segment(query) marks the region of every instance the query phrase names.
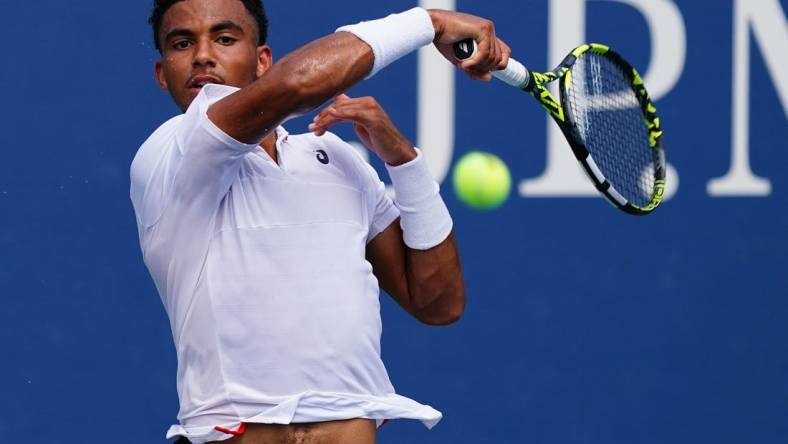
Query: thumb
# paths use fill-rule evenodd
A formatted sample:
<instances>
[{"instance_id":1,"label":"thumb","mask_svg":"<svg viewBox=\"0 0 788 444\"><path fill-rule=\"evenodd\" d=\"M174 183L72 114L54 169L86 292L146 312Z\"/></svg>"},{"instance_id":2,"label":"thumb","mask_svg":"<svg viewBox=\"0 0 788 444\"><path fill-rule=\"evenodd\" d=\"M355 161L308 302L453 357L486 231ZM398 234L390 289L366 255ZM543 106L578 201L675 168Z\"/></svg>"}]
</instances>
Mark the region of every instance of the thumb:
<instances>
[{"instance_id":1,"label":"thumb","mask_svg":"<svg viewBox=\"0 0 788 444\"><path fill-rule=\"evenodd\" d=\"M355 131L363 143L369 148L373 148L371 138L369 132L361 125L357 123L353 123L353 127Z\"/></svg>"}]
</instances>

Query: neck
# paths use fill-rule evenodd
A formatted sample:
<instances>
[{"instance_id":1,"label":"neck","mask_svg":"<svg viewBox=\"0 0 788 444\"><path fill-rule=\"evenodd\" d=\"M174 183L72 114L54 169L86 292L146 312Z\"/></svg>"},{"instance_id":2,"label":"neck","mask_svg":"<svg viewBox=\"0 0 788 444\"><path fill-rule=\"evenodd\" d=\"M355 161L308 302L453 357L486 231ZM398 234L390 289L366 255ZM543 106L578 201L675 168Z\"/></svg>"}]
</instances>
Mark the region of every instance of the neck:
<instances>
[{"instance_id":1,"label":"neck","mask_svg":"<svg viewBox=\"0 0 788 444\"><path fill-rule=\"evenodd\" d=\"M261 148L266 151L271 158L274 162L278 163L278 158L276 148L276 139L277 141L276 129L266 136L260 144Z\"/></svg>"}]
</instances>

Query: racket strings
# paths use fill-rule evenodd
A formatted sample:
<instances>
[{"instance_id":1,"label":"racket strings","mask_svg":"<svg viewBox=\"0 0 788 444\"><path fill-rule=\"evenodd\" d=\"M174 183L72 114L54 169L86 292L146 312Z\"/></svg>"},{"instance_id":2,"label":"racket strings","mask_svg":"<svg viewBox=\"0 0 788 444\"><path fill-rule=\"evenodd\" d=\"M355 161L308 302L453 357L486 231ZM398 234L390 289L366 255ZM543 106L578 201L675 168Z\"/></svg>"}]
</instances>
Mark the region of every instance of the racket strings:
<instances>
[{"instance_id":1,"label":"racket strings","mask_svg":"<svg viewBox=\"0 0 788 444\"><path fill-rule=\"evenodd\" d=\"M579 136L602 173L615 189L634 206L647 206L651 201L655 186L657 150L652 149L649 143L649 133L639 101L628 78L620 66L603 55L588 53L578 59L572 69L572 85L568 91L568 101Z\"/></svg>"}]
</instances>

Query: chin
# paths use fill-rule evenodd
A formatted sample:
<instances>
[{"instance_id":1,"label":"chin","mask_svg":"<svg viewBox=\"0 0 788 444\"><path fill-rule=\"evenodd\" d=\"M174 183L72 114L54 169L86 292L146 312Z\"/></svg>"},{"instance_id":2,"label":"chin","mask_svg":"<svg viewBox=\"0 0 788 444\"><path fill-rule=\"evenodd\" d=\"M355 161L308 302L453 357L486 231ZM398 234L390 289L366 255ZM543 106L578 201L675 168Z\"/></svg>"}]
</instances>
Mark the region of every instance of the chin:
<instances>
[{"instance_id":1,"label":"chin","mask_svg":"<svg viewBox=\"0 0 788 444\"><path fill-rule=\"evenodd\" d=\"M185 95L185 96L175 100L176 104L181 110L184 114L188 109L191 104L196 98L198 93L193 94L190 92Z\"/></svg>"},{"instance_id":2,"label":"chin","mask_svg":"<svg viewBox=\"0 0 788 444\"><path fill-rule=\"evenodd\" d=\"M187 102L189 103L184 103L176 102L176 104L181 111L182 113L186 113L192 101Z\"/></svg>"}]
</instances>

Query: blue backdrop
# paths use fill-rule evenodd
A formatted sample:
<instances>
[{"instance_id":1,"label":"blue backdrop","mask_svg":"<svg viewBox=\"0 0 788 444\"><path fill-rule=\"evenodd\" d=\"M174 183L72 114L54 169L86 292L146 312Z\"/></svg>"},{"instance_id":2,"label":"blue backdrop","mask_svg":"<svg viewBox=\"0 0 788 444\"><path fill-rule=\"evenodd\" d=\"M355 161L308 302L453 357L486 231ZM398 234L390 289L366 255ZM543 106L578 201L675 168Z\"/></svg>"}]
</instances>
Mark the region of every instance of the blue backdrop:
<instances>
[{"instance_id":1,"label":"blue backdrop","mask_svg":"<svg viewBox=\"0 0 788 444\"><path fill-rule=\"evenodd\" d=\"M662 38L686 45L686 61L677 50L669 50L662 66L681 61L678 81L657 102L665 126L669 160L681 178L677 194L652 216L633 219L614 210L600 199L566 195L540 198L515 193L501 210L481 214L458 202L448 179L442 189L456 222L470 300L463 321L446 329L420 326L383 295L383 355L397 390L444 411L445 420L430 432L417 423L397 421L381 429L380 443L780 443L788 440L788 176L780 173L788 162L786 0L656 1L589 1L583 18L587 40L607 42L645 71L651 70L653 38L644 9L659 4L677 7L684 28L663 29ZM141 259L128 191L128 168L140 142L177 110L151 80L155 58L146 21L150 2L97 0L70 2L44 0L36 2L2 2L6 36L0 80L3 107L0 111L0 335L0 442L69 443L164 443L164 432L176 416L175 357L166 316ZM495 152L508 163L516 182L540 176L547 165L547 124L542 110L529 98L498 84L474 83L457 73L454 159L473 149ZM268 3L274 52L279 56L343 24L416 6L413 2L320 2L293 0ZM557 34L549 11L569 11L583 0L498 1L458 0L457 9L490 17L521 60L540 70L548 67L549 36ZM407 135L417 140L417 58L414 54L352 91L354 95L375 95ZM753 173L771 181L769 189L748 189L744 180L732 180L729 192L713 192L708 183L730 170L736 110L745 111L748 103L752 112L740 119ZM306 131L306 119L288 122L290 132ZM751 88L734 106L735 84ZM353 140L353 132L344 127L338 133Z\"/></svg>"}]
</instances>

